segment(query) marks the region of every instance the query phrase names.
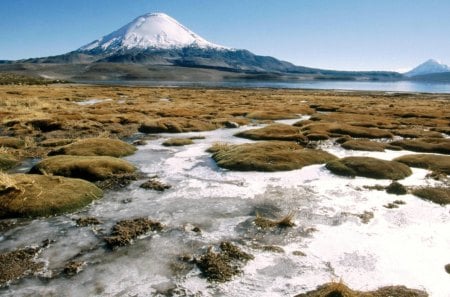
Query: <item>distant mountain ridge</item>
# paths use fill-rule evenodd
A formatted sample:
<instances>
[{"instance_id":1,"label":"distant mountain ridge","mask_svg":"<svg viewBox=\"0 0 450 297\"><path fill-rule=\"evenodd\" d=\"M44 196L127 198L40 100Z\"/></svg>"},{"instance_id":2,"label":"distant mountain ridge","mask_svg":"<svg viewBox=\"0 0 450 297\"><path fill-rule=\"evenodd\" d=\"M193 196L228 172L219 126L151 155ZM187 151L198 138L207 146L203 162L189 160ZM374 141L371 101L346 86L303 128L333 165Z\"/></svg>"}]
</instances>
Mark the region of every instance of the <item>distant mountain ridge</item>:
<instances>
[{"instance_id":1,"label":"distant mountain ridge","mask_svg":"<svg viewBox=\"0 0 450 297\"><path fill-rule=\"evenodd\" d=\"M438 61L433 59L428 60L409 71L403 74L408 77L412 77L426 75L439 73L450 72L450 67Z\"/></svg>"},{"instance_id":2,"label":"distant mountain ridge","mask_svg":"<svg viewBox=\"0 0 450 297\"><path fill-rule=\"evenodd\" d=\"M90 80L114 80L165 79L188 80L194 77L201 77L208 80L227 79L237 79L310 80L316 79L341 80L382 81L403 80L408 74L422 73L415 69L404 75L390 71L342 71L311 68L300 66L268 56L261 56L244 49L235 49L216 44L208 41L164 13L148 13L136 18L124 26L71 52L65 54L47 57L26 59L17 61L0 61L0 71L12 71L16 73L26 73L59 79ZM431 62L427 64L429 69L433 66ZM212 74L210 79L205 73ZM164 77L164 72L170 73ZM177 73L184 74L178 77ZM179 71L183 68L188 70Z\"/></svg>"}]
</instances>

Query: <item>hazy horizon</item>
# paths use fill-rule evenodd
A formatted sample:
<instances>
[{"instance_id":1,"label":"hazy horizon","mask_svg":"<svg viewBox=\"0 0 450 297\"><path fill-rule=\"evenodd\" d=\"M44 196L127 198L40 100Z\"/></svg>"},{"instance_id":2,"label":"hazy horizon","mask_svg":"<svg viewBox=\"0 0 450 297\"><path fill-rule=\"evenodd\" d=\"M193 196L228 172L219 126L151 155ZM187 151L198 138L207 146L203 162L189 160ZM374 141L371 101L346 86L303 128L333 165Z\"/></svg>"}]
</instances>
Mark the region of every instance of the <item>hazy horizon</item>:
<instances>
[{"instance_id":1,"label":"hazy horizon","mask_svg":"<svg viewBox=\"0 0 450 297\"><path fill-rule=\"evenodd\" d=\"M4 3L0 13L0 25L3 37L0 43L0 60L13 60L62 54L74 50L119 28L140 15L151 12L164 12L209 41L230 47L249 50L256 54L272 56L298 65L317 68L344 70L390 70L404 72L431 58L438 60L446 64L450 64L450 40L445 37L450 27L450 19L447 15L450 10L450 1L376 1L286 1L280 2L271 0L262 2L251 0L213 2L197 0L188 2L172 1L150 1L138 0L132 1L107 0L91 1L45 0L37 2L21 0Z\"/></svg>"}]
</instances>

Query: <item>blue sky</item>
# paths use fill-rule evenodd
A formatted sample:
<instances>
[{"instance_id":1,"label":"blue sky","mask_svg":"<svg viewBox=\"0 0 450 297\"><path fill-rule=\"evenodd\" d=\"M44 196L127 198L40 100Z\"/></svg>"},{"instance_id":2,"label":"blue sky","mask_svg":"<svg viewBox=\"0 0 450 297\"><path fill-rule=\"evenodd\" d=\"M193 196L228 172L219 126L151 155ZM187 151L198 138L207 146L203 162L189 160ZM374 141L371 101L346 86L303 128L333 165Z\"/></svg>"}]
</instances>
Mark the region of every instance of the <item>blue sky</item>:
<instances>
[{"instance_id":1,"label":"blue sky","mask_svg":"<svg viewBox=\"0 0 450 297\"><path fill-rule=\"evenodd\" d=\"M99 0L0 0L0 59L16 59L61 54L75 49L115 30L141 15L150 12L165 12L209 41L236 48L244 48L261 55L269 55L300 65L322 68L348 70L406 70L430 58L434 58L450 65L450 0L255 0Z\"/></svg>"}]
</instances>

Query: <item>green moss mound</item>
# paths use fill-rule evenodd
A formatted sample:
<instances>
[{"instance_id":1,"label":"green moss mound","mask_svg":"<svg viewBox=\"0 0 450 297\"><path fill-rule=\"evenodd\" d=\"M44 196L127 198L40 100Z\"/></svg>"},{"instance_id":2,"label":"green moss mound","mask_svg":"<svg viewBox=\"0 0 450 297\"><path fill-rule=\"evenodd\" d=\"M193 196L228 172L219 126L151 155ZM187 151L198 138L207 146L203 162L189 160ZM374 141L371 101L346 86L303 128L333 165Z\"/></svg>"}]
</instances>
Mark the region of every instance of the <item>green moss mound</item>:
<instances>
[{"instance_id":1,"label":"green moss mound","mask_svg":"<svg viewBox=\"0 0 450 297\"><path fill-rule=\"evenodd\" d=\"M41 174L49 174L75 178L79 178L91 181L95 181L104 180L119 175L131 174L135 172L135 167L130 163L124 160L118 158L103 156L69 156L63 155L61 156L55 156L44 159L30 170L30 173Z\"/></svg>"},{"instance_id":2,"label":"green moss mound","mask_svg":"<svg viewBox=\"0 0 450 297\"><path fill-rule=\"evenodd\" d=\"M6 218L23 217L36 217L56 215L75 210L85 206L94 200L102 197L102 191L93 184L89 182L79 179L38 175L24 174L15 174L11 175L3 175L0 181L0 219Z\"/></svg>"},{"instance_id":3,"label":"green moss mound","mask_svg":"<svg viewBox=\"0 0 450 297\"><path fill-rule=\"evenodd\" d=\"M404 286L389 286L380 288L374 291L365 292L353 290L348 287L344 284L340 282L332 282L317 287L316 289L305 293L296 295L295 297L428 297L428 294L426 292L414 289L410 289Z\"/></svg>"},{"instance_id":4,"label":"green moss mound","mask_svg":"<svg viewBox=\"0 0 450 297\"><path fill-rule=\"evenodd\" d=\"M218 166L227 169L239 171L285 171L299 169L305 166L324 163L336 159L336 157L326 152L319 150L305 149L295 143L276 141L270 142L263 142L235 145L221 145L211 148L210 151L213 152L212 158L216 161Z\"/></svg>"},{"instance_id":5,"label":"green moss mound","mask_svg":"<svg viewBox=\"0 0 450 297\"><path fill-rule=\"evenodd\" d=\"M58 155L65 155L88 156L102 156L121 157L133 154L137 149L132 145L117 139L101 138L86 138L67 145L53 151L48 154L49 156Z\"/></svg>"},{"instance_id":6,"label":"green moss mound","mask_svg":"<svg viewBox=\"0 0 450 297\"><path fill-rule=\"evenodd\" d=\"M412 155L407 155L399 157L393 160L406 164L407 166L422 168L440 172L447 174L450 174L450 156L439 155L425 154L410 154Z\"/></svg>"},{"instance_id":7,"label":"green moss mound","mask_svg":"<svg viewBox=\"0 0 450 297\"><path fill-rule=\"evenodd\" d=\"M389 161L368 157L348 157L341 159L332 161L326 164L326 168L335 174L345 176L349 176L353 177L358 176L379 179L386 179L397 180L402 179L412 174L411 170L407 165L394 161Z\"/></svg>"},{"instance_id":8,"label":"green moss mound","mask_svg":"<svg viewBox=\"0 0 450 297\"><path fill-rule=\"evenodd\" d=\"M296 141L306 143L307 141L306 137L301 133L299 128L293 126L282 124L273 124L262 128L257 129L253 129L245 131L235 134L235 136L254 140L269 140L292 141Z\"/></svg>"},{"instance_id":9,"label":"green moss mound","mask_svg":"<svg viewBox=\"0 0 450 297\"><path fill-rule=\"evenodd\" d=\"M418 188L413 190L412 192L414 195L426 200L428 200L441 205L445 205L450 204L450 188L438 187L428 187L424 188Z\"/></svg>"}]
</instances>

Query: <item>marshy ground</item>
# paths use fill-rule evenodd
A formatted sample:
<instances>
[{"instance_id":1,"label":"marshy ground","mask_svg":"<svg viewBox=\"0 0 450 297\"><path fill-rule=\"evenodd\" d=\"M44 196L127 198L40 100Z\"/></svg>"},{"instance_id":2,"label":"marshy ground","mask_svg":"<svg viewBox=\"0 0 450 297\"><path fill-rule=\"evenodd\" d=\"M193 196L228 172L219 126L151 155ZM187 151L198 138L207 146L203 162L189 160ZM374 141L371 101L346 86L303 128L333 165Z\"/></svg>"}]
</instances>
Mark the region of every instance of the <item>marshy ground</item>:
<instances>
[{"instance_id":1,"label":"marshy ground","mask_svg":"<svg viewBox=\"0 0 450 297\"><path fill-rule=\"evenodd\" d=\"M450 241L444 227L449 222L450 122L450 95L309 90L251 89L160 88L79 85L0 85L0 267L16 267L13 273L4 270L0 276L0 295L24 295L33 288L44 294L56 294L77 288L66 283L68 273L75 283L85 284L83 294L140 294L152 292L158 296L194 296L204 289L207 295L222 294L233 296L274 294L308 296L388 296L394 292L400 296L437 296L447 288L438 284L449 276L446 271L450 258L438 258L424 268L429 277L417 286L411 285L418 274L405 270L426 265L413 259L410 267L402 257L397 270L385 271L397 239L413 242L412 253L436 253L436 258ZM376 244L386 243L386 254L365 249L364 240ZM349 279L352 289L338 282L315 288L336 278ZM337 234L359 242L336 244ZM116 267L127 267L129 275L122 278ZM434 230L427 236L424 228L429 225ZM373 271L360 279L361 270ZM111 280L105 275L97 275L103 271L110 273ZM25 262L31 269L18 269ZM124 284L113 288L109 282ZM89 280L94 276L99 277L93 284ZM198 278L213 285L198 283ZM412 289L389 286L406 285ZM245 254L245 261L236 257Z\"/></svg>"}]
</instances>

